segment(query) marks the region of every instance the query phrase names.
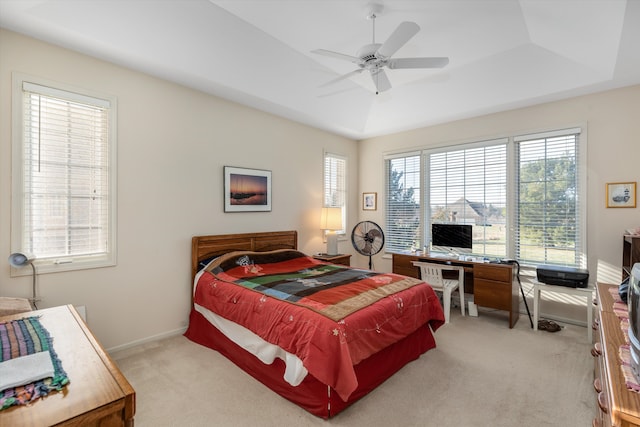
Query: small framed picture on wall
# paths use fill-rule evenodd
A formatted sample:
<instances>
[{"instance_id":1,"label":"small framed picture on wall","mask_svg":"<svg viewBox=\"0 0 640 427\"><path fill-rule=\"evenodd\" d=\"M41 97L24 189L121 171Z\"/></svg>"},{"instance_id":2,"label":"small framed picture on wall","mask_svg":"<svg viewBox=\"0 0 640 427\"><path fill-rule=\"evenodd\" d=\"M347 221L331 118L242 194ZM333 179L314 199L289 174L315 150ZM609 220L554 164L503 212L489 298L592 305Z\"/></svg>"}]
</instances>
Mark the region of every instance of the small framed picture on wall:
<instances>
[{"instance_id":1,"label":"small framed picture on wall","mask_svg":"<svg viewBox=\"0 0 640 427\"><path fill-rule=\"evenodd\" d=\"M224 212L240 212L271 211L271 171L243 168L224 166Z\"/></svg>"},{"instance_id":2,"label":"small framed picture on wall","mask_svg":"<svg viewBox=\"0 0 640 427\"><path fill-rule=\"evenodd\" d=\"M370 210L375 211L377 208L377 193L375 192L371 192L367 193L363 193L363 210Z\"/></svg>"},{"instance_id":3,"label":"small framed picture on wall","mask_svg":"<svg viewBox=\"0 0 640 427\"><path fill-rule=\"evenodd\" d=\"M618 182L614 183L606 183L606 204L607 208L636 208L636 182Z\"/></svg>"}]
</instances>

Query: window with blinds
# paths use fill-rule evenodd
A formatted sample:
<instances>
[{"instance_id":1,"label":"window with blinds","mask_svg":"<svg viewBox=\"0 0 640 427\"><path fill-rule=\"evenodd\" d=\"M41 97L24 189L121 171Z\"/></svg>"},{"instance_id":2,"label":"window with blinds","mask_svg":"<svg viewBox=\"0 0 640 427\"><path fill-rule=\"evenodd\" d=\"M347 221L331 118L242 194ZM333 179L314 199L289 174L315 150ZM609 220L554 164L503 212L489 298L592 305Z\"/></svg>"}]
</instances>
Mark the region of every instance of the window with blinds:
<instances>
[{"instance_id":1,"label":"window with blinds","mask_svg":"<svg viewBox=\"0 0 640 427\"><path fill-rule=\"evenodd\" d=\"M514 138L517 161L516 216L515 226L516 232L515 245L516 257L524 263L531 264L545 264L580 267L583 265L584 243L582 230L584 214L580 203L581 183L579 169L579 144L580 128L542 134L521 136Z\"/></svg>"},{"instance_id":2,"label":"window with blinds","mask_svg":"<svg viewBox=\"0 0 640 427\"><path fill-rule=\"evenodd\" d=\"M472 224L472 249L458 252L493 258L515 258L523 265L535 266L545 264L581 267L586 267L586 208L584 151L580 127L543 133L507 137L495 140L401 154L385 158L386 172L386 245L389 252L418 249L430 242L432 224ZM422 175L425 185L421 192L420 184ZM437 251L451 248L429 248Z\"/></svg>"},{"instance_id":3,"label":"window with blinds","mask_svg":"<svg viewBox=\"0 0 640 427\"><path fill-rule=\"evenodd\" d=\"M328 153L324 153L324 196L323 207L341 207L343 216L341 224L346 225L346 207L345 203L346 197L346 158L339 155ZM344 229L337 232L339 234L345 234Z\"/></svg>"},{"instance_id":4,"label":"window with blinds","mask_svg":"<svg viewBox=\"0 0 640 427\"><path fill-rule=\"evenodd\" d=\"M506 217L507 195L507 139L482 143L460 148L452 148L442 151L430 151L427 155L428 171L427 176L428 200L425 223L430 225L435 223L442 224L463 224L472 226L472 249L454 248L449 249L483 256L502 257L506 255L507 224Z\"/></svg>"},{"instance_id":5,"label":"window with blinds","mask_svg":"<svg viewBox=\"0 0 640 427\"><path fill-rule=\"evenodd\" d=\"M385 159L386 192L386 222L385 243L387 252L403 251L421 247L421 162L421 153L411 153L401 156L389 157Z\"/></svg>"},{"instance_id":6,"label":"window with blinds","mask_svg":"<svg viewBox=\"0 0 640 427\"><path fill-rule=\"evenodd\" d=\"M46 272L47 265L56 270L55 266L67 266L63 269L89 268L94 266L113 265L115 237L113 212L115 212L114 159L115 142L113 129L114 101L85 95L27 81L21 81L13 87L20 91L22 103L18 117L21 117L19 136L15 141L14 174L16 186L13 202L16 222L13 226L15 249L35 255L40 272Z\"/></svg>"},{"instance_id":7,"label":"window with blinds","mask_svg":"<svg viewBox=\"0 0 640 427\"><path fill-rule=\"evenodd\" d=\"M480 256L495 257L504 257L506 253L507 233L506 229L507 183L507 139L475 144L465 147L427 153L429 199L426 224L464 224L472 226L472 249L465 248L451 249Z\"/></svg>"}]
</instances>

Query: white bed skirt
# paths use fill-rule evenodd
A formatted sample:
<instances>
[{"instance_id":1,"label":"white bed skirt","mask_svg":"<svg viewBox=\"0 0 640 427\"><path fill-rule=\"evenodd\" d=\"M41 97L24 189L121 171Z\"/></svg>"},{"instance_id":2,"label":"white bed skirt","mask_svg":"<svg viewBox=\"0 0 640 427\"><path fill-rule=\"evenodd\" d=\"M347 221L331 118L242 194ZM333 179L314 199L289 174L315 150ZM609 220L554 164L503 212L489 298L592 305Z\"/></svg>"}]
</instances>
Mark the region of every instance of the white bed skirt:
<instances>
[{"instance_id":1,"label":"white bed skirt","mask_svg":"<svg viewBox=\"0 0 640 427\"><path fill-rule=\"evenodd\" d=\"M195 310L202 314L209 322L228 338L241 347L255 356L264 363L269 365L272 364L276 357L284 361L286 366L284 376L284 380L293 386L299 385L306 376L308 372L299 358L276 345L269 343L248 329L234 322L228 320L218 315L204 307L194 303Z\"/></svg>"}]
</instances>

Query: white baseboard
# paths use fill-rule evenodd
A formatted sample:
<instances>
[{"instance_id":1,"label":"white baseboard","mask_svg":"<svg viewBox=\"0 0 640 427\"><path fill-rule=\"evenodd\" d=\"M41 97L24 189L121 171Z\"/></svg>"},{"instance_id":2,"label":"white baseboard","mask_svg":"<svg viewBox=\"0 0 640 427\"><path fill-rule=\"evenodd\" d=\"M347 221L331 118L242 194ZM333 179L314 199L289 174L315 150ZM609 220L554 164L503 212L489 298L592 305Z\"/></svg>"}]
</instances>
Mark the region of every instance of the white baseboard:
<instances>
[{"instance_id":1,"label":"white baseboard","mask_svg":"<svg viewBox=\"0 0 640 427\"><path fill-rule=\"evenodd\" d=\"M129 349L140 345L145 344L178 335L185 334L187 327L183 327L181 328L148 337L118 346L107 349L105 350L110 354Z\"/></svg>"}]
</instances>

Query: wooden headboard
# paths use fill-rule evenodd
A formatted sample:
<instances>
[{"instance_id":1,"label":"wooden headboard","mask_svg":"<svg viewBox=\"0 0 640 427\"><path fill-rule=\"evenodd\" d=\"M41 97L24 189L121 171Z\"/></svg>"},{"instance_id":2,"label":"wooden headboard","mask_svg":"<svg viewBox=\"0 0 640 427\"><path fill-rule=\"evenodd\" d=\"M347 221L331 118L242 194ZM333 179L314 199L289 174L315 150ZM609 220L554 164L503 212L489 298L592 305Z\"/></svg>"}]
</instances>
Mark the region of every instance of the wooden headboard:
<instances>
[{"instance_id":1,"label":"wooden headboard","mask_svg":"<svg viewBox=\"0 0 640 427\"><path fill-rule=\"evenodd\" d=\"M221 255L229 252L238 251L267 251L281 249L297 249L297 231L280 231L278 232L267 232L201 236L192 237L191 283L192 287L198 268L198 264L201 260Z\"/></svg>"}]
</instances>

